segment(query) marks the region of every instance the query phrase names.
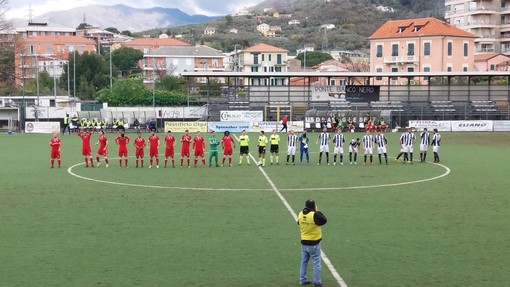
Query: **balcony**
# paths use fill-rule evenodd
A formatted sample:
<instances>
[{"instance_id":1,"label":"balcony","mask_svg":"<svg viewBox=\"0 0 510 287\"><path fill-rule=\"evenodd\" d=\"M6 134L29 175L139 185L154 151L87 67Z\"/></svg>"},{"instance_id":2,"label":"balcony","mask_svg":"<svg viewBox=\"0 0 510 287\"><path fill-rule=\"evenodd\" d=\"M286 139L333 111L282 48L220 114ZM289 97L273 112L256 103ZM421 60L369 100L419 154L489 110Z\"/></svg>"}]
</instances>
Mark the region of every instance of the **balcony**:
<instances>
[{"instance_id":1,"label":"balcony","mask_svg":"<svg viewBox=\"0 0 510 287\"><path fill-rule=\"evenodd\" d=\"M410 63L417 63L418 61L418 57L416 56L387 56L389 57L384 57L384 63L387 64L392 64L403 63L401 64Z\"/></svg>"},{"instance_id":2,"label":"balcony","mask_svg":"<svg viewBox=\"0 0 510 287\"><path fill-rule=\"evenodd\" d=\"M492 42L496 40L496 35L494 34L487 34L483 35L476 35L479 37L475 39L475 42Z\"/></svg>"},{"instance_id":3,"label":"balcony","mask_svg":"<svg viewBox=\"0 0 510 287\"><path fill-rule=\"evenodd\" d=\"M481 20L477 20L479 21L473 21L467 22L466 27L472 28L483 27L494 27L496 26L496 22L487 20L488 21Z\"/></svg>"},{"instance_id":4,"label":"balcony","mask_svg":"<svg viewBox=\"0 0 510 287\"><path fill-rule=\"evenodd\" d=\"M495 49L492 47L481 47L483 48L478 48L474 51L477 53L482 53L495 52Z\"/></svg>"},{"instance_id":5,"label":"balcony","mask_svg":"<svg viewBox=\"0 0 510 287\"><path fill-rule=\"evenodd\" d=\"M493 14L497 13L496 8L491 6L482 6L478 7L470 7L467 12L471 14Z\"/></svg>"}]
</instances>

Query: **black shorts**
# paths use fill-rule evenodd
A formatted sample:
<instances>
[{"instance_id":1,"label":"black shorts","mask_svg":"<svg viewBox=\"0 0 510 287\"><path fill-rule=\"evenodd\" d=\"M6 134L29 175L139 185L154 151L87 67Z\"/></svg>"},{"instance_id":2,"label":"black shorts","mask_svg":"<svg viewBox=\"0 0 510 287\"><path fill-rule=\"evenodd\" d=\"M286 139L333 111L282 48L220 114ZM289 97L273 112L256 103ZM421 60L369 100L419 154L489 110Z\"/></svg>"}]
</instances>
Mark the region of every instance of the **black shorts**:
<instances>
[{"instance_id":1,"label":"black shorts","mask_svg":"<svg viewBox=\"0 0 510 287\"><path fill-rule=\"evenodd\" d=\"M259 152L259 154L265 153L265 148L267 147L263 146L259 146L258 148Z\"/></svg>"},{"instance_id":2,"label":"black shorts","mask_svg":"<svg viewBox=\"0 0 510 287\"><path fill-rule=\"evenodd\" d=\"M248 154L249 152L249 146L240 146L240 154Z\"/></svg>"},{"instance_id":3,"label":"black shorts","mask_svg":"<svg viewBox=\"0 0 510 287\"><path fill-rule=\"evenodd\" d=\"M273 145L273 143L270 147L270 152L273 153L279 153L279 145Z\"/></svg>"}]
</instances>

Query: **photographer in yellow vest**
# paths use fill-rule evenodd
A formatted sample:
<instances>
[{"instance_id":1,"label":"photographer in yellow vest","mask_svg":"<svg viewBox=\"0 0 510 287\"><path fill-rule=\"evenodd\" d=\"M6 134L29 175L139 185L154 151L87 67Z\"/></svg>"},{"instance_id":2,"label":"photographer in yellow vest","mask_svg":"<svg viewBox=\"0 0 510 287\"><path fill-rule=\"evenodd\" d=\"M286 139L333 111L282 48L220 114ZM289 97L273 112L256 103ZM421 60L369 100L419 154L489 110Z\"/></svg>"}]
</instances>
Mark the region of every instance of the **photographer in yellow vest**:
<instances>
[{"instance_id":1,"label":"photographer in yellow vest","mask_svg":"<svg viewBox=\"0 0 510 287\"><path fill-rule=\"evenodd\" d=\"M307 285L312 283L308 280L307 269L308 262L311 257L313 264L313 282L315 287L323 287L320 275L321 269L321 251L320 244L322 237L321 226L327 223L327 218L318 210L314 200L308 199L305 203L305 208L299 213L297 222L300 227L301 239L301 244L302 257L300 269L300 285Z\"/></svg>"}]
</instances>

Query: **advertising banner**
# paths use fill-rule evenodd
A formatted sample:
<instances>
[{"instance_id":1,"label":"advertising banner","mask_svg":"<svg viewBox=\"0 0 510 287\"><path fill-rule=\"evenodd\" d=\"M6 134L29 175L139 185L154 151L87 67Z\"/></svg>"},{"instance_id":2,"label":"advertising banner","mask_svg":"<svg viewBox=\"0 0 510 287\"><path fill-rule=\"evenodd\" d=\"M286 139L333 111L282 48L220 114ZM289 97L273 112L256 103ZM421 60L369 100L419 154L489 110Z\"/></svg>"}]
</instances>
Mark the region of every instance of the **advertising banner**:
<instances>
[{"instance_id":1,"label":"advertising banner","mask_svg":"<svg viewBox=\"0 0 510 287\"><path fill-rule=\"evenodd\" d=\"M317 101L333 101L335 100L353 102L362 102L379 101L380 97L380 86L356 85L341 86L321 85L316 85L311 87L312 100Z\"/></svg>"},{"instance_id":2,"label":"advertising banner","mask_svg":"<svg viewBox=\"0 0 510 287\"><path fill-rule=\"evenodd\" d=\"M493 121L473 120L470 120L466 121L452 121L451 124L452 130L453 132L460 131L478 131L476 132L485 131L493 131Z\"/></svg>"},{"instance_id":3,"label":"advertising banner","mask_svg":"<svg viewBox=\"0 0 510 287\"><path fill-rule=\"evenodd\" d=\"M25 125L25 133L39 133L50 134L54 132L55 131L59 132L60 130L60 122L26 122Z\"/></svg>"},{"instance_id":4,"label":"advertising banner","mask_svg":"<svg viewBox=\"0 0 510 287\"><path fill-rule=\"evenodd\" d=\"M185 132L183 131L187 130L190 132L196 132L198 131L203 132L207 132L208 126L207 122L190 122L182 121L178 122L166 121L164 123L164 130L166 133L169 129L173 132Z\"/></svg>"},{"instance_id":5,"label":"advertising banner","mask_svg":"<svg viewBox=\"0 0 510 287\"><path fill-rule=\"evenodd\" d=\"M221 132L221 133L226 131L233 132L240 132L245 129L248 133L250 128L250 123L248 122L209 122L208 125L208 131L210 132L212 131Z\"/></svg>"},{"instance_id":6,"label":"advertising banner","mask_svg":"<svg viewBox=\"0 0 510 287\"><path fill-rule=\"evenodd\" d=\"M275 129L279 132L282 127L283 126L279 123L274 121L272 122L251 122L249 132L259 132L262 130L267 133L268 133L272 132L274 128ZM304 128L304 123L301 121L289 121L287 125L288 126L287 131L293 130L296 132L303 132Z\"/></svg>"},{"instance_id":7,"label":"advertising banner","mask_svg":"<svg viewBox=\"0 0 510 287\"><path fill-rule=\"evenodd\" d=\"M493 127L495 132L504 131L510 131L510 121L493 121Z\"/></svg>"},{"instance_id":8,"label":"advertising banner","mask_svg":"<svg viewBox=\"0 0 510 287\"><path fill-rule=\"evenodd\" d=\"M427 128L430 132L434 129L438 129L438 131L451 131L451 122L449 121L445 121L425 120L410 120L409 123L409 127L414 128L419 131L425 129L423 128Z\"/></svg>"},{"instance_id":9,"label":"advertising banner","mask_svg":"<svg viewBox=\"0 0 510 287\"><path fill-rule=\"evenodd\" d=\"M263 111L220 111L220 121L225 122L244 122L263 121Z\"/></svg>"}]
</instances>

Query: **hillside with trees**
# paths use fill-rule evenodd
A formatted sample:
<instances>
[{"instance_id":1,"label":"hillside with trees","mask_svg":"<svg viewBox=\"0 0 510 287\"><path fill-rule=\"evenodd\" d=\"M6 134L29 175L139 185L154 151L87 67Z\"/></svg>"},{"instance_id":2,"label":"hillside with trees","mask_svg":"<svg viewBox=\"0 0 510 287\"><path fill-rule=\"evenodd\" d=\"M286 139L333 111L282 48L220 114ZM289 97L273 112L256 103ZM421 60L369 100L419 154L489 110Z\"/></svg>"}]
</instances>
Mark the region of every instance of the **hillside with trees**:
<instances>
[{"instance_id":1,"label":"hillside with trees","mask_svg":"<svg viewBox=\"0 0 510 287\"><path fill-rule=\"evenodd\" d=\"M444 0L297 0L269 0L249 9L252 15L240 16L228 15L221 19L197 24L183 26L175 28L155 29L145 33L155 36L161 33L166 33L173 36L181 35L185 41L195 44L205 44L223 51L232 51L236 44L240 47L247 47L257 43L262 42L288 49L292 53L306 45L314 44L319 51L324 45L327 50L335 49L348 50L366 50L369 46L368 37L381 25L388 20L424 17L436 17L440 19L444 18ZM256 26L263 23L273 26L280 26L282 30L276 32L275 38L265 37L256 30ZM214 27L216 31L215 35L204 35L203 31L207 27ZM320 27L326 24L333 24L335 28L325 31ZM289 18L283 17L274 17L275 12L282 14L293 15ZM289 20L299 20L299 25L289 25ZM237 29L238 33L230 33L230 29Z\"/></svg>"}]
</instances>

